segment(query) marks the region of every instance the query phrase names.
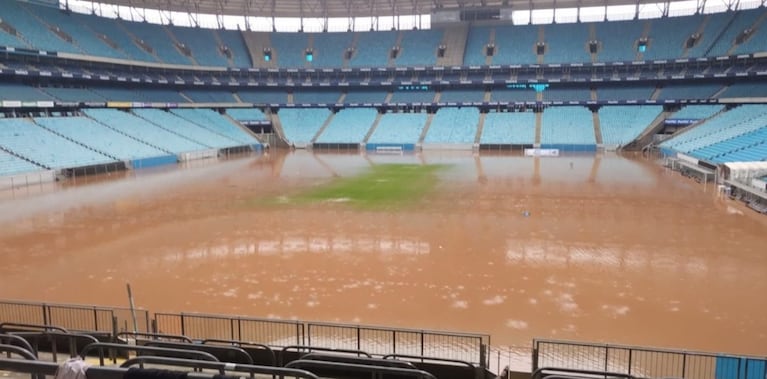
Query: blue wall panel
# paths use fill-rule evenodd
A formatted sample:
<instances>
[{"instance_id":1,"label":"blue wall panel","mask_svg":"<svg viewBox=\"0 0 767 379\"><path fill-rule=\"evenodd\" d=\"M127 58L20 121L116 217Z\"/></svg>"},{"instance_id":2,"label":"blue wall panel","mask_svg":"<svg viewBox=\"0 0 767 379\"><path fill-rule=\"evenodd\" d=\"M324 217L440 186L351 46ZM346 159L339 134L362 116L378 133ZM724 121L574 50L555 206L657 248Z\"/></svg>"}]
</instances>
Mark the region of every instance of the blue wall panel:
<instances>
[{"instance_id":1,"label":"blue wall panel","mask_svg":"<svg viewBox=\"0 0 767 379\"><path fill-rule=\"evenodd\" d=\"M147 168L156 167L164 165L174 164L178 162L177 156L173 155L169 155L165 156L161 156L141 159L137 159L130 162L133 169Z\"/></svg>"}]
</instances>

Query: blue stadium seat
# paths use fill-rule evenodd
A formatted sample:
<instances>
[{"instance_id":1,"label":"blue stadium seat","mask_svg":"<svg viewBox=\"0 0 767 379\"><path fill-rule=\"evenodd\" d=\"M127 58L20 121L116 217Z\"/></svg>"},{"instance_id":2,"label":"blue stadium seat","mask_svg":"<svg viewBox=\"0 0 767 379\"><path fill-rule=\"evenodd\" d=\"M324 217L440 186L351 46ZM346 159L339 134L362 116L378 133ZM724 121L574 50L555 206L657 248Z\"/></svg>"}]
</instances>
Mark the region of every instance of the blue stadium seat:
<instances>
[{"instance_id":1,"label":"blue stadium seat","mask_svg":"<svg viewBox=\"0 0 767 379\"><path fill-rule=\"evenodd\" d=\"M592 113L588 108L577 106L563 106L548 108L543 112L541 130L541 144L564 145L595 145L596 143Z\"/></svg>"},{"instance_id":2,"label":"blue stadium seat","mask_svg":"<svg viewBox=\"0 0 767 379\"><path fill-rule=\"evenodd\" d=\"M190 49L192 55L198 64L203 66L224 67L230 66L228 60L223 54L220 49L220 45L216 40L213 30L209 29L184 27L168 26L168 27L179 43L183 44Z\"/></svg>"},{"instance_id":3,"label":"blue stadium seat","mask_svg":"<svg viewBox=\"0 0 767 379\"><path fill-rule=\"evenodd\" d=\"M287 93L279 90L239 90L237 93L241 100L244 102L259 104L287 104Z\"/></svg>"},{"instance_id":4,"label":"blue stadium seat","mask_svg":"<svg viewBox=\"0 0 767 379\"><path fill-rule=\"evenodd\" d=\"M433 30L402 31L402 39L400 45L400 51L399 55L395 61L395 65L408 67L417 66L435 66L437 59L437 50L443 38L443 30L439 29L431 29Z\"/></svg>"},{"instance_id":5,"label":"blue stadium seat","mask_svg":"<svg viewBox=\"0 0 767 379\"><path fill-rule=\"evenodd\" d=\"M235 142L240 145L247 145L252 146L260 143L259 141L235 124L225 116L213 110L209 109L196 108L194 109L178 109L170 110L173 114L199 126L203 128L225 137Z\"/></svg>"},{"instance_id":6,"label":"blue stadium seat","mask_svg":"<svg viewBox=\"0 0 767 379\"><path fill-rule=\"evenodd\" d=\"M276 32L270 34L271 43L276 53L276 61L281 68L303 68L307 66L305 51L308 46L307 35L303 33Z\"/></svg>"},{"instance_id":7,"label":"blue stadium seat","mask_svg":"<svg viewBox=\"0 0 767 379\"><path fill-rule=\"evenodd\" d=\"M596 23L596 33L597 39L601 44L601 48L598 54L598 61L603 62L626 61L632 61L636 59L637 53L636 41L642 37L644 26L644 21L635 21L611 21Z\"/></svg>"},{"instance_id":8,"label":"blue stadium seat","mask_svg":"<svg viewBox=\"0 0 767 379\"><path fill-rule=\"evenodd\" d=\"M486 59L486 52L485 50L490 38L490 34L493 28L488 26L476 26L470 28L465 49L463 63L468 66L477 65L485 65Z\"/></svg>"},{"instance_id":9,"label":"blue stadium seat","mask_svg":"<svg viewBox=\"0 0 767 379\"><path fill-rule=\"evenodd\" d=\"M706 16L700 15L692 15L694 16L672 17L651 20L651 29L648 37L649 41L649 45L647 49L643 54L643 58L647 60L666 59L671 59L680 57L684 50L684 46L689 37L697 31Z\"/></svg>"},{"instance_id":10,"label":"blue stadium seat","mask_svg":"<svg viewBox=\"0 0 767 379\"><path fill-rule=\"evenodd\" d=\"M520 144L531 145L535 143L536 115L534 112L489 112L486 116L480 141L481 144Z\"/></svg>"},{"instance_id":11,"label":"blue stadium seat","mask_svg":"<svg viewBox=\"0 0 767 379\"><path fill-rule=\"evenodd\" d=\"M616 145L623 146L635 140L658 116L663 110L663 106L647 105L632 105L628 106L605 106L599 109L600 131L601 129L603 145Z\"/></svg>"},{"instance_id":12,"label":"blue stadium seat","mask_svg":"<svg viewBox=\"0 0 767 379\"><path fill-rule=\"evenodd\" d=\"M433 103L435 96L435 91L411 91L395 90L390 100L390 103Z\"/></svg>"},{"instance_id":13,"label":"blue stadium seat","mask_svg":"<svg viewBox=\"0 0 767 379\"><path fill-rule=\"evenodd\" d=\"M748 28L752 26L757 19L761 16L763 11L759 9L738 11L734 13L732 21L713 43L706 55L710 57L717 56L722 56L726 55L732 47L738 35Z\"/></svg>"},{"instance_id":14,"label":"blue stadium seat","mask_svg":"<svg viewBox=\"0 0 767 379\"><path fill-rule=\"evenodd\" d=\"M711 98L714 94L722 88L722 84L696 83L690 84L674 84L664 87L661 91L658 97L659 100L670 100L707 99Z\"/></svg>"},{"instance_id":15,"label":"blue stadium seat","mask_svg":"<svg viewBox=\"0 0 767 379\"><path fill-rule=\"evenodd\" d=\"M229 50L232 56L232 59L234 63L234 67L243 68L249 68L253 66L249 52L241 32L233 30L219 30L215 31L219 36L222 42Z\"/></svg>"},{"instance_id":16,"label":"blue stadium seat","mask_svg":"<svg viewBox=\"0 0 767 379\"><path fill-rule=\"evenodd\" d=\"M357 103L361 104L370 103L383 103L388 93L382 89L380 90L349 90L345 97L344 103Z\"/></svg>"},{"instance_id":17,"label":"blue stadium seat","mask_svg":"<svg viewBox=\"0 0 767 379\"><path fill-rule=\"evenodd\" d=\"M361 143L374 122L378 113L376 109L368 108L350 108L340 110L319 137L316 142L321 143Z\"/></svg>"},{"instance_id":18,"label":"blue stadium seat","mask_svg":"<svg viewBox=\"0 0 767 379\"><path fill-rule=\"evenodd\" d=\"M472 89L468 90L443 90L441 93L439 102L443 103L458 102L483 102L484 100L485 93L484 89Z\"/></svg>"},{"instance_id":19,"label":"blue stadium seat","mask_svg":"<svg viewBox=\"0 0 767 379\"><path fill-rule=\"evenodd\" d=\"M474 143L480 114L478 108L471 107L455 108L440 108L434 116L424 141L425 144L467 144Z\"/></svg>"},{"instance_id":20,"label":"blue stadium seat","mask_svg":"<svg viewBox=\"0 0 767 379\"><path fill-rule=\"evenodd\" d=\"M136 109L132 111L140 117L160 127L185 138L211 148L225 148L241 146L239 142L233 139L200 126L176 115L159 109Z\"/></svg>"},{"instance_id":21,"label":"blue stadium seat","mask_svg":"<svg viewBox=\"0 0 767 379\"><path fill-rule=\"evenodd\" d=\"M496 52L491 63L496 64L533 64L537 63L537 56L535 52L535 46L538 40L538 36L539 26L533 25L523 25L519 26L499 26L495 28L495 38Z\"/></svg>"},{"instance_id":22,"label":"blue stadium seat","mask_svg":"<svg viewBox=\"0 0 767 379\"><path fill-rule=\"evenodd\" d=\"M336 32L332 33L317 33L313 34L313 51L314 55L312 65L312 67L321 68L336 68L343 67L344 63L344 55L347 49L351 46L354 34L346 32Z\"/></svg>"},{"instance_id":23,"label":"blue stadium seat","mask_svg":"<svg viewBox=\"0 0 767 379\"><path fill-rule=\"evenodd\" d=\"M375 144L416 144L425 126L428 115L425 113L385 113L381 118L375 130L368 141L368 143Z\"/></svg>"},{"instance_id":24,"label":"blue stadium seat","mask_svg":"<svg viewBox=\"0 0 767 379\"><path fill-rule=\"evenodd\" d=\"M396 44L397 32L393 31L380 31L378 32L364 32L358 33L358 39L355 48L355 52L350 63L350 67L383 67L387 66L391 49Z\"/></svg>"},{"instance_id":25,"label":"blue stadium seat","mask_svg":"<svg viewBox=\"0 0 767 379\"><path fill-rule=\"evenodd\" d=\"M554 24L545 26L545 38L547 46L546 52L544 58L544 63L572 63L591 62L591 57L587 47L589 39L589 30L587 24L578 23L576 24Z\"/></svg>"},{"instance_id":26,"label":"blue stadium seat","mask_svg":"<svg viewBox=\"0 0 767 379\"><path fill-rule=\"evenodd\" d=\"M267 117L261 110L254 108L231 108L226 110L226 113L235 120L243 122L267 121Z\"/></svg>"},{"instance_id":27,"label":"blue stadium seat","mask_svg":"<svg viewBox=\"0 0 767 379\"><path fill-rule=\"evenodd\" d=\"M39 171L43 169L42 167L4 151L0 149L0 176L13 175L30 172Z\"/></svg>"},{"instance_id":28,"label":"blue stadium seat","mask_svg":"<svg viewBox=\"0 0 767 379\"><path fill-rule=\"evenodd\" d=\"M144 22L140 23L136 22L117 21L126 29L137 38L152 47L154 54L164 62L170 64L191 65L192 61L178 50L171 38L166 26L162 25L152 24Z\"/></svg>"},{"instance_id":29,"label":"blue stadium seat","mask_svg":"<svg viewBox=\"0 0 767 379\"><path fill-rule=\"evenodd\" d=\"M297 146L301 146L310 143L321 127L332 113L329 109L321 108L312 108L298 109L286 108L280 110L278 113L286 139Z\"/></svg>"},{"instance_id":30,"label":"blue stadium seat","mask_svg":"<svg viewBox=\"0 0 767 379\"><path fill-rule=\"evenodd\" d=\"M340 98L340 94L337 90L323 91L316 91L301 90L293 92L293 104L333 104L337 103Z\"/></svg>"}]
</instances>

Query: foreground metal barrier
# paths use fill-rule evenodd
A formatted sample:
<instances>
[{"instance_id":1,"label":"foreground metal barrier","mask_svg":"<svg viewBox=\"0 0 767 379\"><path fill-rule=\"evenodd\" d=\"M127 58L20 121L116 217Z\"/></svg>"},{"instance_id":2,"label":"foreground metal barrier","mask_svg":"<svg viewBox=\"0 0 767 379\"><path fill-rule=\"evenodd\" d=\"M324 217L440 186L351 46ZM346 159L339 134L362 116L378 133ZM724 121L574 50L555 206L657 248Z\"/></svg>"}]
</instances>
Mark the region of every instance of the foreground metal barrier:
<instances>
[{"instance_id":1,"label":"foreground metal barrier","mask_svg":"<svg viewBox=\"0 0 767 379\"><path fill-rule=\"evenodd\" d=\"M221 375L233 372L242 372L249 373L251 378L256 374L266 374L277 375L281 377L286 376L297 378L318 379L318 377L312 373L304 370L276 367L236 364L220 362L213 362L174 358L146 356L142 356L129 359L120 366L125 368L137 365L142 368L146 364L158 364L166 366L184 367L198 369L209 369L218 370Z\"/></svg>"},{"instance_id":2,"label":"foreground metal barrier","mask_svg":"<svg viewBox=\"0 0 767 379\"><path fill-rule=\"evenodd\" d=\"M763 357L732 356L720 354L620 345L587 343L569 341L535 339L533 343L533 372L542 367L553 367L561 369L607 372L649 378L712 379L764 379L767 358Z\"/></svg>"},{"instance_id":3,"label":"foreground metal barrier","mask_svg":"<svg viewBox=\"0 0 767 379\"><path fill-rule=\"evenodd\" d=\"M429 379L436 379L433 374L420 370L409 369L394 367L389 367L357 364L332 362L313 360L297 360L289 363L284 367L289 368L309 368L323 370L340 370L344 372L355 372L368 373L382 375L389 375L399 377L411 377Z\"/></svg>"}]
</instances>

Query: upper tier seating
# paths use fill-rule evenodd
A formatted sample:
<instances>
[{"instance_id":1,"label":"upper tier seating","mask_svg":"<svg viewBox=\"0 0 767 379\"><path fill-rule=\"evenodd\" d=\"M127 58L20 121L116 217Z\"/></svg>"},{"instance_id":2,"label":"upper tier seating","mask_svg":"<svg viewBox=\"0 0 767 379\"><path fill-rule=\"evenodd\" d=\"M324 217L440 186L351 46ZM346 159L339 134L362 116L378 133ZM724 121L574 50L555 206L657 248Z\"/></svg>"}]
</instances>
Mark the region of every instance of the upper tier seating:
<instances>
[{"instance_id":1,"label":"upper tier seating","mask_svg":"<svg viewBox=\"0 0 767 379\"><path fill-rule=\"evenodd\" d=\"M4 83L0 83L0 100L34 101L47 100L54 100L51 96L39 90L39 89L21 84Z\"/></svg>"},{"instance_id":2,"label":"upper tier seating","mask_svg":"<svg viewBox=\"0 0 767 379\"><path fill-rule=\"evenodd\" d=\"M680 84L665 86L660 92L657 100L668 100L673 99L673 100L696 99L708 99L723 87L719 84L696 83L692 84Z\"/></svg>"},{"instance_id":3,"label":"upper tier seating","mask_svg":"<svg viewBox=\"0 0 767 379\"><path fill-rule=\"evenodd\" d=\"M687 39L698 30L705 16L699 15L692 16L665 18L650 21L651 25L650 31L648 37L649 41L647 50L642 55L644 59L649 60L672 58L676 58L682 56Z\"/></svg>"},{"instance_id":4,"label":"upper tier seating","mask_svg":"<svg viewBox=\"0 0 767 379\"><path fill-rule=\"evenodd\" d=\"M720 56L727 55L734 43L738 35L746 29L751 27L758 18L762 15L763 9L759 8L760 9L746 10L734 13L733 20L720 36L713 44L710 48L710 51L705 55L710 56Z\"/></svg>"},{"instance_id":5,"label":"upper tier seating","mask_svg":"<svg viewBox=\"0 0 767 379\"><path fill-rule=\"evenodd\" d=\"M521 64L533 64L537 63L537 56L535 53L535 45L538 40L539 27L530 25L523 25L519 26L499 26L495 28L495 37L496 53L493 57L492 64L510 64L514 63Z\"/></svg>"},{"instance_id":6,"label":"upper tier seating","mask_svg":"<svg viewBox=\"0 0 767 379\"><path fill-rule=\"evenodd\" d=\"M425 113L385 113L381 118L375 130L368 141L368 143L377 144L383 143L404 144L413 144L417 143L426 123L428 115Z\"/></svg>"},{"instance_id":7,"label":"upper tier seating","mask_svg":"<svg viewBox=\"0 0 767 379\"><path fill-rule=\"evenodd\" d=\"M234 124L225 116L213 110L197 108L198 109L177 109L171 110L172 113L182 118L203 128L225 137L235 142L240 145L252 145L260 143L254 138L238 126Z\"/></svg>"},{"instance_id":8,"label":"upper tier seating","mask_svg":"<svg viewBox=\"0 0 767 379\"><path fill-rule=\"evenodd\" d=\"M243 102L259 104L283 104L287 103L287 93L279 90L240 90L237 94Z\"/></svg>"},{"instance_id":9,"label":"upper tier seating","mask_svg":"<svg viewBox=\"0 0 767 379\"><path fill-rule=\"evenodd\" d=\"M109 101L117 101L124 102L128 101L141 102L157 102L162 103L169 102L184 103L188 101L181 96L177 91L168 89L131 89L110 87L108 88L92 88L91 90L96 94Z\"/></svg>"},{"instance_id":10,"label":"upper tier seating","mask_svg":"<svg viewBox=\"0 0 767 379\"><path fill-rule=\"evenodd\" d=\"M159 62L158 58L139 47L134 41L132 37L123 30L115 19L105 18L80 14L72 13L72 22L86 25L93 31L97 39L99 35L105 36L110 41L116 45L116 49L122 52L133 60L151 62Z\"/></svg>"},{"instance_id":11,"label":"upper tier seating","mask_svg":"<svg viewBox=\"0 0 767 379\"><path fill-rule=\"evenodd\" d=\"M432 120L430 127L424 140L424 144L450 144L454 143L465 144L474 143L480 114L478 108L470 107L462 108L442 108L437 111Z\"/></svg>"},{"instance_id":12,"label":"upper tier seating","mask_svg":"<svg viewBox=\"0 0 767 379\"><path fill-rule=\"evenodd\" d=\"M738 149L734 147L730 150L713 152L699 149L750 133L767 126L767 105L743 105L741 106L718 114L714 117L707 120L698 126L682 133L662 143L661 147L670 148L680 152L691 154L702 159L711 159L717 156L726 154Z\"/></svg>"},{"instance_id":13,"label":"upper tier seating","mask_svg":"<svg viewBox=\"0 0 767 379\"><path fill-rule=\"evenodd\" d=\"M11 175L42 170L42 167L36 165L23 159L13 155L0 149L0 176Z\"/></svg>"},{"instance_id":14,"label":"upper tier seating","mask_svg":"<svg viewBox=\"0 0 767 379\"><path fill-rule=\"evenodd\" d=\"M0 119L0 146L31 161L38 163L49 168L71 168L110 163L116 160L92 150L55 134L36 125L28 119Z\"/></svg>"},{"instance_id":15,"label":"upper tier seating","mask_svg":"<svg viewBox=\"0 0 767 379\"><path fill-rule=\"evenodd\" d=\"M443 30L439 29L434 30L402 31L402 37L399 55L395 61L397 66L432 66L436 64L437 58L437 50L443 38Z\"/></svg>"},{"instance_id":16,"label":"upper tier seating","mask_svg":"<svg viewBox=\"0 0 767 379\"><path fill-rule=\"evenodd\" d=\"M345 95L344 103L383 103L387 95L387 92L380 90L351 90Z\"/></svg>"},{"instance_id":17,"label":"upper tier seating","mask_svg":"<svg viewBox=\"0 0 767 379\"><path fill-rule=\"evenodd\" d=\"M707 118L723 110L724 106L716 104L718 105L688 105L683 108L672 115L671 118L678 119L690 119L694 120Z\"/></svg>"},{"instance_id":18,"label":"upper tier seating","mask_svg":"<svg viewBox=\"0 0 767 379\"><path fill-rule=\"evenodd\" d=\"M22 2L5 0L0 3L0 16L5 24L7 23L16 29L16 31L22 35L23 39L33 45L32 47L43 50L82 54L81 50L71 43L67 42L58 36L43 23L32 15L38 12L38 7L20 3ZM47 9L56 11L53 7ZM30 7L30 11L27 10L26 7Z\"/></svg>"},{"instance_id":19,"label":"upper tier seating","mask_svg":"<svg viewBox=\"0 0 767 379\"><path fill-rule=\"evenodd\" d=\"M368 108L351 108L340 110L319 137L316 142L321 143L357 143L362 142L365 136L374 122L378 114L376 109Z\"/></svg>"},{"instance_id":20,"label":"upper tier seating","mask_svg":"<svg viewBox=\"0 0 767 379\"><path fill-rule=\"evenodd\" d=\"M279 110L279 116L286 139L290 142L297 145L305 145L311 141L331 114L330 110L322 108L312 108L300 109L287 108Z\"/></svg>"},{"instance_id":21,"label":"upper tier seating","mask_svg":"<svg viewBox=\"0 0 767 379\"><path fill-rule=\"evenodd\" d=\"M716 13L707 16L707 20L699 41L696 45L688 49L687 54L688 57L702 57L716 41L734 16L734 12L727 12L725 13Z\"/></svg>"},{"instance_id":22,"label":"upper tier seating","mask_svg":"<svg viewBox=\"0 0 767 379\"><path fill-rule=\"evenodd\" d=\"M156 148L136 140L85 117L47 117L33 119L36 123L50 130L67 138L87 146L94 150L99 151L119 160L129 160L167 155L167 153Z\"/></svg>"},{"instance_id":23,"label":"upper tier seating","mask_svg":"<svg viewBox=\"0 0 767 379\"><path fill-rule=\"evenodd\" d=\"M337 103L340 98L340 94L337 90L325 91L320 91L302 90L300 91L295 91L293 94L293 104L301 104L303 103L308 104L333 104Z\"/></svg>"},{"instance_id":24,"label":"upper tier seating","mask_svg":"<svg viewBox=\"0 0 767 379\"><path fill-rule=\"evenodd\" d=\"M226 113L235 120L242 122L267 121L267 117L261 110L254 108L232 108L226 110Z\"/></svg>"},{"instance_id":25,"label":"upper tier seating","mask_svg":"<svg viewBox=\"0 0 767 379\"><path fill-rule=\"evenodd\" d=\"M738 98L761 97L767 97L767 83L761 82L750 82L746 83L737 83L730 86L718 97L722 98Z\"/></svg>"},{"instance_id":26,"label":"upper tier seating","mask_svg":"<svg viewBox=\"0 0 767 379\"><path fill-rule=\"evenodd\" d=\"M564 106L547 108L542 115L541 136L541 144L587 145L596 145L593 120L591 111L584 107L576 106Z\"/></svg>"},{"instance_id":27,"label":"upper tier seating","mask_svg":"<svg viewBox=\"0 0 767 379\"><path fill-rule=\"evenodd\" d=\"M536 114L533 112L490 112L486 116L480 141L481 144L528 144L533 145L535 142Z\"/></svg>"},{"instance_id":28,"label":"upper tier seating","mask_svg":"<svg viewBox=\"0 0 767 379\"><path fill-rule=\"evenodd\" d=\"M623 146L635 140L663 110L663 106L647 105L640 106L605 106L599 109L600 128L602 135L603 144L608 145L618 145Z\"/></svg>"},{"instance_id":29,"label":"upper tier seating","mask_svg":"<svg viewBox=\"0 0 767 379\"><path fill-rule=\"evenodd\" d=\"M543 101L587 101L591 100L591 92L589 88L547 88L543 93Z\"/></svg>"},{"instance_id":30,"label":"upper tier seating","mask_svg":"<svg viewBox=\"0 0 767 379\"><path fill-rule=\"evenodd\" d=\"M191 65L192 61L187 57L181 54L171 39L171 35L164 25L146 23L128 22L122 21L116 21L125 29L139 40L152 47L153 54L160 58L163 62L171 64ZM215 48L214 45L208 48Z\"/></svg>"},{"instance_id":31,"label":"upper tier seating","mask_svg":"<svg viewBox=\"0 0 767 379\"><path fill-rule=\"evenodd\" d=\"M399 91L395 90L390 100L390 103L432 103L434 100L435 92L431 91Z\"/></svg>"},{"instance_id":32,"label":"upper tier seating","mask_svg":"<svg viewBox=\"0 0 767 379\"><path fill-rule=\"evenodd\" d=\"M486 92L482 89L471 89L469 90L445 90L441 92L439 103L461 102L482 102Z\"/></svg>"},{"instance_id":33,"label":"upper tier seating","mask_svg":"<svg viewBox=\"0 0 767 379\"><path fill-rule=\"evenodd\" d=\"M536 92L532 89L496 89L492 91L491 97L491 101L500 102L532 102L536 100Z\"/></svg>"},{"instance_id":34,"label":"upper tier seating","mask_svg":"<svg viewBox=\"0 0 767 379\"><path fill-rule=\"evenodd\" d=\"M545 26L546 52L544 58L545 63L591 62L591 57L588 51L587 45L589 38L589 30L587 26L583 24L554 24Z\"/></svg>"},{"instance_id":35,"label":"upper tier seating","mask_svg":"<svg viewBox=\"0 0 767 379\"><path fill-rule=\"evenodd\" d=\"M94 119L104 125L169 153L178 154L195 151L206 150L208 147L166 130L146 120L131 113L113 109L87 109L82 111L89 117Z\"/></svg>"},{"instance_id":36,"label":"upper tier seating","mask_svg":"<svg viewBox=\"0 0 767 379\"><path fill-rule=\"evenodd\" d=\"M355 48L355 52L350 62L350 67L384 67L388 65L388 61L391 48L395 45L397 37L397 32L393 31L382 31L378 32L364 32L358 33L357 42Z\"/></svg>"},{"instance_id":37,"label":"upper tier seating","mask_svg":"<svg viewBox=\"0 0 767 379\"><path fill-rule=\"evenodd\" d=\"M486 61L486 47L489 41L491 31L493 30L493 27L485 26L477 26L469 29L466 46L464 54L464 64L469 66L476 65L484 65Z\"/></svg>"},{"instance_id":38,"label":"upper tier seating","mask_svg":"<svg viewBox=\"0 0 767 379\"><path fill-rule=\"evenodd\" d=\"M234 67L243 68L249 68L253 66L251 60L250 55L246 46L242 35L240 31L228 30L218 30L214 32L217 33L222 42L229 50L232 56L232 60L234 64Z\"/></svg>"},{"instance_id":39,"label":"upper tier seating","mask_svg":"<svg viewBox=\"0 0 767 379\"><path fill-rule=\"evenodd\" d=\"M656 88L648 85L623 85L625 86L613 87L601 87L596 90L598 100L649 100L655 89Z\"/></svg>"},{"instance_id":40,"label":"upper tier seating","mask_svg":"<svg viewBox=\"0 0 767 379\"><path fill-rule=\"evenodd\" d=\"M596 23L596 36L601 46L599 51L597 60L601 62L624 61L632 61L636 59L637 53L637 40L642 37L644 26L644 21L609 21Z\"/></svg>"},{"instance_id":41,"label":"upper tier seating","mask_svg":"<svg viewBox=\"0 0 767 379\"><path fill-rule=\"evenodd\" d=\"M313 58L312 66L318 68L336 68L344 66L344 54L351 45L354 34L342 32L343 33L317 33L313 34Z\"/></svg>"},{"instance_id":42,"label":"upper tier seating","mask_svg":"<svg viewBox=\"0 0 767 379\"><path fill-rule=\"evenodd\" d=\"M183 90L183 94L194 102L199 103L238 103L231 92L224 90L204 89L190 89L188 90Z\"/></svg>"},{"instance_id":43,"label":"upper tier seating","mask_svg":"<svg viewBox=\"0 0 767 379\"><path fill-rule=\"evenodd\" d=\"M229 66L228 59L221 52L213 30L209 29L167 26L178 42L190 49L192 55L198 64L202 66L224 67Z\"/></svg>"},{"instance_id":44,"label":"upper tier seating","mask_svg":"<svg viewBox=\"0 0 767 379\"><path fill-rule=\"evenodd\" d=\"M47 87L39 89L42 91L50 95L56 99L65 102L103 102L105 99L101 96L85 88L80 88Z\"/></svg>"},{"instance_id":45,"label":"upper tier seating","mask_svg":"<svg viewBox=\"0 0 767 379\"><path fill-rule=\"evenodd\" d=\"M157 109L135 109L133 112L139 116L163 128L205 146L213 148L225 148L238 146L242 145L238 141L209 130L175 115L172 113Z\"/></svg>"},{"instance_id":46,"label":"upper tier seating","mask_svg":"<svg viewBox=\"0 0 767 379\"><path fill-rule=\"evenodd\" d=\"M278 32L270 34L270 38L276 54L276 61L280 67L289 68L303 68L307 66L305 51L307 47L307 35L303 33L292 33Z\"/></svg>"}]
</instances>

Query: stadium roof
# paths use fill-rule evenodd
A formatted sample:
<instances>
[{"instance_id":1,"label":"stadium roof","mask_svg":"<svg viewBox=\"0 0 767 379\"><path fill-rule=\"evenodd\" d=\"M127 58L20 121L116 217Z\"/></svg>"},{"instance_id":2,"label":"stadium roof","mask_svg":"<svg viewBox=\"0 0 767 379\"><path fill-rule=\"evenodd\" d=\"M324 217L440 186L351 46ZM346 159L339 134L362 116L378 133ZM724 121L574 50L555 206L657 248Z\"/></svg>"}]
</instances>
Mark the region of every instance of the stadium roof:
<instances>
[{"instance_id":1,"label":"stadium roof","mask_svg":"<svg viewBox=\"0 0 767 379\"><path fill-rule=\"evenodd\" d=\"M598 7L609 5L621 5L662 4L667 8L670 2L683 0L96 0L101 3L170 11L220 15L274 17L359 17L430 14L439 9L464 9L488 7L501 7L516 10L564 8ZM724 0L728 7L735 6L740 0ZM702 7L706 0L697 0L698 8Z\"/></svg>"}]
</instances>

